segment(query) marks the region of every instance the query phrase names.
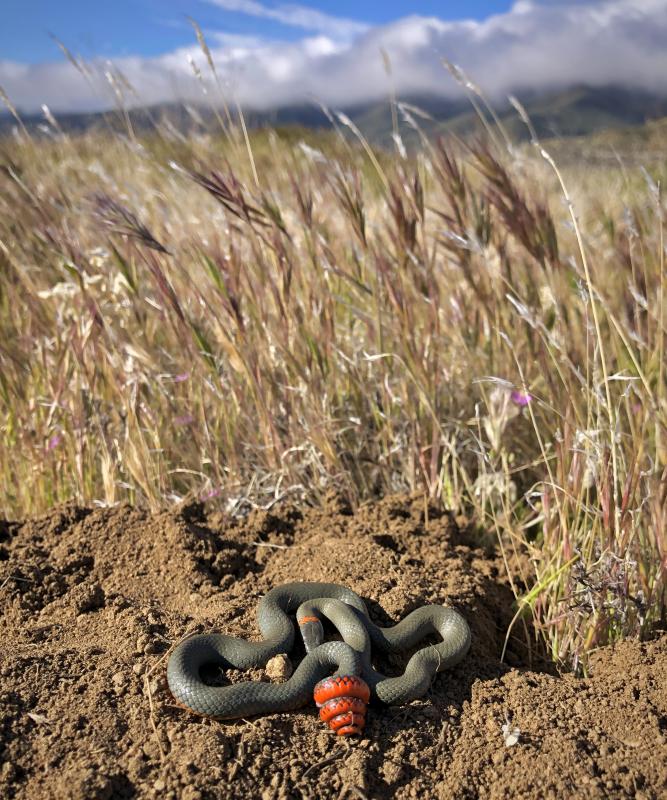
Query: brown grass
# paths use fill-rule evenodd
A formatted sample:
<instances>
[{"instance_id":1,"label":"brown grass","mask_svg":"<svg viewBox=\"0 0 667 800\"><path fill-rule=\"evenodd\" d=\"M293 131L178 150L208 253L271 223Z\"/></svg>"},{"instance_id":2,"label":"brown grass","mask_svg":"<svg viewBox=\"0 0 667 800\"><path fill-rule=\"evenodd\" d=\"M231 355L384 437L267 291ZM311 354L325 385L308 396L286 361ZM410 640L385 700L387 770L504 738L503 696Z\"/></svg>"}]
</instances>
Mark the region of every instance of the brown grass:
<instances>
[{"instance_id":1,"label":"brown grass","mask_svg":"<svg viewBox=\"0 0 667 800\"><path fill-rule=\"evenodd\" d=\"M540 149L508 151L494 145L429 145L411 158L379 154L340 137L316 136L307 144L275 134L179 137L162 130L140 139L100 133L33 139L24 131L0 145L0 480L5 515L34 514L63 499L106 504L126 500L157 508L194 495L238 513L291 495L315 503L333 485L354 503L393 491L424 491L433 502L467 513L481 527L495 531L517 594L517 618L531 612L556 661L578 662L594 647L625 635L645 635L664 616L667 557L667 410L665 366L665 205L656 164L645 177L636 169L569 166L564 176Z\"/></svg>"}]
</instances>

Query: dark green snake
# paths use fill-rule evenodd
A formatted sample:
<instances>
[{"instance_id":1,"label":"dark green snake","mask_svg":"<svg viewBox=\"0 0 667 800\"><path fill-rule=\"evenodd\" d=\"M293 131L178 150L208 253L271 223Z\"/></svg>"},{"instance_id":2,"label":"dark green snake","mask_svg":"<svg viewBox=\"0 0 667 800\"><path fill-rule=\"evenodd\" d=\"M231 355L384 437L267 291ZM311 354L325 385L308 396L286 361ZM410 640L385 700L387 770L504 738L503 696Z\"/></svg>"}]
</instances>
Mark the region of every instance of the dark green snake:
<instances>
[{"instance_id":1,"label":"dark green snake","mask_svg":"<svg viewBox=\"0 0 667 800\"><path fill-rule=\"evenodd\" d=\"M455 610L437 604L418 608L393 627L381 628L371 622L365 604L355 592L336 584L296 582L275 587L259 601L257 617L263 641L253 642L220 634L197 635L182 641L174 650L168 662L167 677L171 693L179 704L199 714L220 719L227 719L292 710L302 706L312 699L314 685L328 674L362 676L370 688L372 699L390 705L406 703L425 694L435 674L461 661L470 647L470 630L464 618ZM264 666L272 656L291 651L294 641L294 626L288 614L297 613L307 653L290 679L283 683L245 682L222 687L208 686L200 676L201 668L207 666L242 669ZM442 642L419 649L411 658L403 674L397 677L387 677L376 671L371 665L371 646L387 654L409 649L430 634L440 635ZM337 629L344 641L323 642L322 616L327 618Z\"/></svg>"}]
</instances>

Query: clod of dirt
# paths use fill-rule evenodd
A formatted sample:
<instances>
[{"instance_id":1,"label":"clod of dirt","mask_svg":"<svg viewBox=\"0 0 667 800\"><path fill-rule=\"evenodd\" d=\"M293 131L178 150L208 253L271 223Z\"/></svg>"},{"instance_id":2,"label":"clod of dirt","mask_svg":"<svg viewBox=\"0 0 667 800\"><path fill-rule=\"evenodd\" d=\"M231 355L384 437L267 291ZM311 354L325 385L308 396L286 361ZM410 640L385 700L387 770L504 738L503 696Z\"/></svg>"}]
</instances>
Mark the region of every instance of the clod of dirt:
<instances>
[{"instance_id":1,"label":"clod of dirt","mask_svg":"<svg viewBox=\"0 0 667 800\"><path fill-rule=\"evenodd\" d=\"M112 798L337 798L341 797L454 798L659 798L667 794L667 637L646 643L628 642L593 655L590 678L559 677L531 655L523 631L510 638L512 668L498 662L514 603L500 557L458 528L451 516L425 508L423 498L393 497L353 510L336 496L322 509L277 508L232 521L197 504L152 516L126 505L92 511L67 504L42 517L2 526L0 685L0 797L105 800ZM220 630L235 636L260 638L254 620L258 598L276 584L298 579L345 583L366 598L373 620L387 626L424 603L449 603L465 614L474 635L470 654L460 665L438 676L424 698L402 708L370 709L364 738L344 743L321 726L314 705L297 712L225 723L198 718L175 706L166 686L165 669L169 648L188 632ZM282 668L229 674L227 680L283 679L288 673ZM399 671L406 659L393 657L377 663L384 671Z\"/></svg>"},{"instance_id":2,"label":"clod of dirt","mask_svg":"<svg viewBox=\"0 0 667 800\"><path fill-rule=\"evenodd\" d=\"M275 681L280 682L288 680L291 676L293 672L293 668L290 659L284 654L278 654L267 662L264 670L267 677Z\"/></svg>"}]
</instances>

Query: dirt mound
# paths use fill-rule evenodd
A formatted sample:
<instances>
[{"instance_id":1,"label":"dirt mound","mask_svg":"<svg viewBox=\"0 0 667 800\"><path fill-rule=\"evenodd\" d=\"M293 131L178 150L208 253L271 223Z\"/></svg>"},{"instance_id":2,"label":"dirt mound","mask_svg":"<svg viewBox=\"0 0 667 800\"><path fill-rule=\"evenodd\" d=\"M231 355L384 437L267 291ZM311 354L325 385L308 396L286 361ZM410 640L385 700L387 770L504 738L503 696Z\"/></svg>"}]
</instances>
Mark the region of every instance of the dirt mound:
<instances>
[{"instance_id":1,"label":"dirt mound","mask_svg":"<svg viewBox=\"0 0 667 800\"><path fill-rule=\"evenodd\" d=\"M452 518L425 507L421 498L390 498L352 512L335 496L323 510L284 507L233 521L196 505L153 516L126 506L92 510L66 506L24 523L0 523L0 593L3 638L0 647L0 796L100 800L137 797L185 798L398 797L485 798L661 797L667 790L667 637L643 644L632 642L594 654L591 678L559 677L529 659L523 636L509 640L508 665L498 662L514 601L499 556L460 530ZM473 630L473 647L465 662L438 677L426 697L405 707L371 711L365 737L358 741L341 741L322 727L313 707L294 713L227 723L197 718L174 706L165 682L166 652L188 631L222 630L233 635L258 637L254 617L258 598L276 584L296 580L321 580L346 584L367 599L373 620L386 626L424 603L448 603L462 611ZM380 666L398 671L399 662Z\"/></svg>"}]
</instances>

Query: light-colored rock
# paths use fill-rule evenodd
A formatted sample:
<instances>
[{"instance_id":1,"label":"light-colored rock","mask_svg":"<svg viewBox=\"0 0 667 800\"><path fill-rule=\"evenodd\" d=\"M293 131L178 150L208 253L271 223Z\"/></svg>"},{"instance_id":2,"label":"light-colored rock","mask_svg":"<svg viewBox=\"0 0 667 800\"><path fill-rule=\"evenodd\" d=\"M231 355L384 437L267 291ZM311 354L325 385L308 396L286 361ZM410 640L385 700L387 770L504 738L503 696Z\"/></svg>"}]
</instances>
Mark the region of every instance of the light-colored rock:
<instances>
[{"instance_id":1,"label":"light-colored rock","mask_svg":"<svg viewBox=\"0 0 667 800\"><path fill-rule=\"evenodd\" d=\"M284 654L278 654L269 660L266 665L265 670L266 675L272 680L285 681L291 677L293 670L292 665L288 657Z\"/></svg>"}]
</instances>

